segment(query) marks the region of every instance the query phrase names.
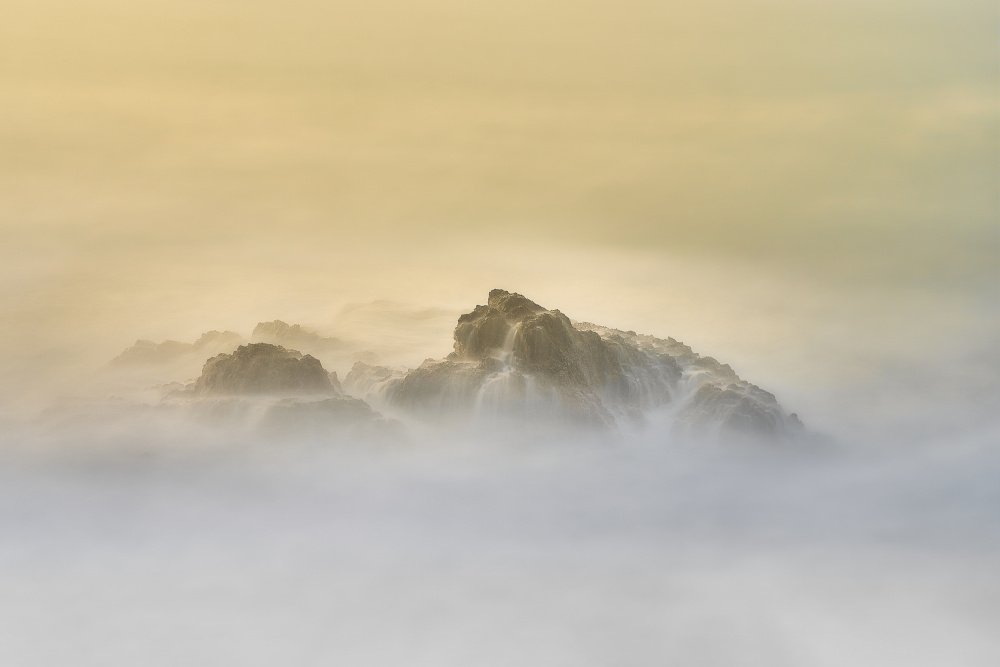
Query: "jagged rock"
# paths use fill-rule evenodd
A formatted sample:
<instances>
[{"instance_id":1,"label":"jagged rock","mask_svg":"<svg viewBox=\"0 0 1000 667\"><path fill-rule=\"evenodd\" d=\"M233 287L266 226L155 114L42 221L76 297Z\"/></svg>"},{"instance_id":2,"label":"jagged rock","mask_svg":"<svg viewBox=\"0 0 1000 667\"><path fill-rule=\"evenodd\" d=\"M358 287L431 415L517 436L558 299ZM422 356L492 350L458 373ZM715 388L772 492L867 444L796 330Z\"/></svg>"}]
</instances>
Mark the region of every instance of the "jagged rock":
<instances>
[{"instance_id":1,"label":"jagged rock","mask_svg":"<svg viewBox=\"0 0 1000 667\"><path fill-rule=\"evenodd\" d=\"M521 295L493 289L486 303L459 318L454 334L454 350L445 360L426 360L420 367L405 372L357 362L345 379L345 390L381 404L425 416L473 414L480 416L517 415L562 419L581 425L608 425L641 419L645 411L670 408L679 428L693 430L714 428L756 433L779 434L799 427L798 419L784 413L774 396L740 379L732 369L710 357L702 357L681 343L572 321L560 311L546 309Z\"/></svg>"},{"instance_id":2,"label":"jagged rock","mask_svg":"<svg viewBox=\"0 0 1000 667\"><path fill-rule=\"evenodd\" d=\"M645 354L624 345L620 340L605 341L596 333L577 330L566 316L557 310L548 310L521 295L493 289L487 303L460 317L455 332L454 352L442 361L429 360L404 376L379 367L356 364L346 381L347 389L364 395L379 394L390 404L413 408L445 406L454 410L470 410L538 416L569 417L577 422L610 425L618 418L636 418L638 409L670 400L667 387L681 375L670 356ZM641 391L648 385L665 389L656 395Z\"/></svg>"},{"instance_id":3,"label":"jagged rock","mask_svg":"<svg viewBox=\"0 0 1000 667\"><path fill-rule=\"evenodd\" d=\"M179 385L158 386L166 401L176 401L210 417L285 428L294 423L321 432L335 424L374 424L384 420L366 402L391 415L407 415L420 419L490 421L523 419L601 428L641 422L654 413L670 420L678 432L708 433L733 432L771 436L800 432L802 426L796 415L786 413L772 394L740 378L732 368L677 341L573 321L558 310L548 309L519 294L493 289L484 304L459 317L454 332L454 349L445 359L428 359L414 369L393 369L364 362L377 359L371 353L360 356L343 382L310 353L341 347L341 342L277 320L256 325L251 343L209 358L196 382L180 390ZM234 332L207 332L194 343L140 341L117 357L115 364L152 363L179 358L187 359L241 341Z\"/></svg>"},{"instance_id":4,"label":"jagged rock","mask_svg":"<svg viewBox=\"0 0 1000 667\"><path fill-rule=\"evenodd\" d=\"M652 336L620 331L588 323L576 323L576 327L599 333L606 340L621 339L624 344L638 350L671 355L682 371L680 381L673 390L676 396L674 414L675 430L700 434L724 432L769 436L799 433L804 428L797 415L785 413L774 395L740 378L728 364L723 364L711 357L700 356L689 347L671 338L659 339Z\"/></svg>"},{"instance_id":5,"label":"jagged rock","mask_svg":"<svg viewBox=\"0 0 1000 667\"><path fill-rule=\"evenodd\" d=\"M297 351L266 343L251 343L239 347L234 353L217 355L206 362L201 375L195 383L194 393L200 395L246 395L263 394L289 396L316 394L335 394L336 390L319 360L309 355L303 355Z\"/></svg>"}]
</instances>

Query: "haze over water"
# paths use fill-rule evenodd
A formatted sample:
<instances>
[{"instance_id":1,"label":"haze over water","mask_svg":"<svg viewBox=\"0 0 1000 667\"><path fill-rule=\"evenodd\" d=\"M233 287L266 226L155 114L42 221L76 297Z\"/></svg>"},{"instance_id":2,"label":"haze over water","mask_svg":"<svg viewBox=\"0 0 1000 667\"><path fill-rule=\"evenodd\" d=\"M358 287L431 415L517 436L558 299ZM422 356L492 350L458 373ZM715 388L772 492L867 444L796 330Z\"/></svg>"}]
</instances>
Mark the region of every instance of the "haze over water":
<instances>
[{"instance_id":1,"label":"haze over water","mask_svg":"<svg viewBox=\"0 0 1000 667\"><path fill-rule=\"evenodd\" d=\"M12 664L256 664L790 664L996 664L1000 650L990 630L1000 620L998 459L1000 384L1000 77L996 3L915 1L505 2L174 2L8 0L0 12L0 436L4 442L0 526L0 661ZM499 286L579 320L681 340L766 389L836 446L832 459L759 461L754 454L679 449L654 428L610 448L555 439L533 448L424 438L400 455L319 450L285 455L190 437L179 425L141 434L52 427L46 409L109 398L94 373L137 339L192 341L209 329L249 333L257 322L278 319L368 345L388 364L412 366L450 353L455 321ZM116 451L121 444L152 454L152 465Z\"/></svg>"}]
</instances>

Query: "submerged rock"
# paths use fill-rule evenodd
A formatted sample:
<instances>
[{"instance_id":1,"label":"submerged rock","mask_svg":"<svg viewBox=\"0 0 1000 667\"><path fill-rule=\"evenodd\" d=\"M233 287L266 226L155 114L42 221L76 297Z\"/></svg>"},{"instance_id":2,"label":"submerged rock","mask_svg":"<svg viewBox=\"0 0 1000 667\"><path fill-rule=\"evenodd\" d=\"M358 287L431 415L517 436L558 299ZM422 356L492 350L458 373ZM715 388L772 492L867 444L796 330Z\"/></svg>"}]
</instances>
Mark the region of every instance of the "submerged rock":
<instances>
[{"instance_id":1,"label":"submerged rock","mask_svg":"<svg viewBox=\"0 0 1000 667\"><path fill-rule=\"evenodd\" d=\"M330 439L340 439L356 437L371 438L392 438L397 440L406 436L399 422L385 419L362 400L346 396L337 396L318 400L283 399L268 408L258 426L259 432L266 437L282 437L293 434Z\"/></svg>"}]
</instances>

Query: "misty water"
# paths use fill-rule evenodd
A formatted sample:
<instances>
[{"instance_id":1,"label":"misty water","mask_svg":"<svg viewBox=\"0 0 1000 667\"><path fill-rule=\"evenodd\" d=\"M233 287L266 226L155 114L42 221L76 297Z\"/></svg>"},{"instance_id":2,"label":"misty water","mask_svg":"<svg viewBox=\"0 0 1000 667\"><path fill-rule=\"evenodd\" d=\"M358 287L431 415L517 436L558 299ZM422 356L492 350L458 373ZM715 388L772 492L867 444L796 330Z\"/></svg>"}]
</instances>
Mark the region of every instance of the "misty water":
<instances>
[{"instance_id":1,"label":"misty water","mask_svg":"<svg viewBox=\"0 0 1000 667\"><path fill-rule=\"evenodd\" d=\"M458 427L413 423L397 434L333 441L321 435L256 431L193 420L157 406L148 393L115 398L89 388L5 419L0 464L0 663L21 665L338 664L365 665L992 665L1000 658L1000 459L989 337L981 355L970 346L907 366L887 364L878 383L840 385L820 362L790 379L778 399L800 411L810 436L799 442L680 437L671 429L669 412L650 411L644 423L605 431L499 421ZM366 327L390 340L393 327L426 320L382 303ZM412 365L436 344L413 344ZM967 341L982 340L992 322L971 330ZM815 355L804 342L789 354ZM448 311L433 315L445 325L455 320ZM420 335L438 341L436 324ZM838 354L863 358L853 347Z\"/></svg>"},{"instance_id":2,"label":"misty water","mask_svg":"<svg viewBox=\"0 0 1000 667\"><path fill-rule=\"evenodd\" d=\"M1000 657L1000 78L996 0L708 0L492 0L250 1L3 0L0 4L0 667L661 667L997 667ZM566 314L501 323L454 351L456 324L500 287ZM557 339L576 347L575 367L543 354ZM279 378L310 396L261 391L261 379Z\"/></svg>"}]
</instances>

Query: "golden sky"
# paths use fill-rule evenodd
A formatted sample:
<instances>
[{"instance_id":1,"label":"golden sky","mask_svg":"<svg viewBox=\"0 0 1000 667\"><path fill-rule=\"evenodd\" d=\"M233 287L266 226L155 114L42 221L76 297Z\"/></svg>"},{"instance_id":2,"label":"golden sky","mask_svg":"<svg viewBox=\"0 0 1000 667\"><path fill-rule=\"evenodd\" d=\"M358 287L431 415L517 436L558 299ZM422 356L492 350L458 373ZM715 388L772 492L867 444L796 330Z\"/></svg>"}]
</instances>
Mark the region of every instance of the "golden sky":
<instances>
[{"instance_id":1,"label":"golden sky","mask_svg":"<svg viewBox=\"0 0 1000 667\"><path fill-rule=\"evenodd\" d=\"M663 283L629 274L628 265L670 260L783 272L794 281L829 281L862 291L892 286L996 295L998 261L998 11L993 1L647 0L367 0L363 2L224 0L6 0L0 10L0 311L4 341L35 340L39 327L116 332L99 338L112 350L145 329L147 337L189 334L299 301L307 283L327 289L331 304L382 297L456 307L500 285L599 310L620 291ZM606 291L587 300L581 287L602 273ZM321 302L319 296L285 309L298 316ZM561 274L543 268L556 253Z\"/></svg>"}]
</instances>

